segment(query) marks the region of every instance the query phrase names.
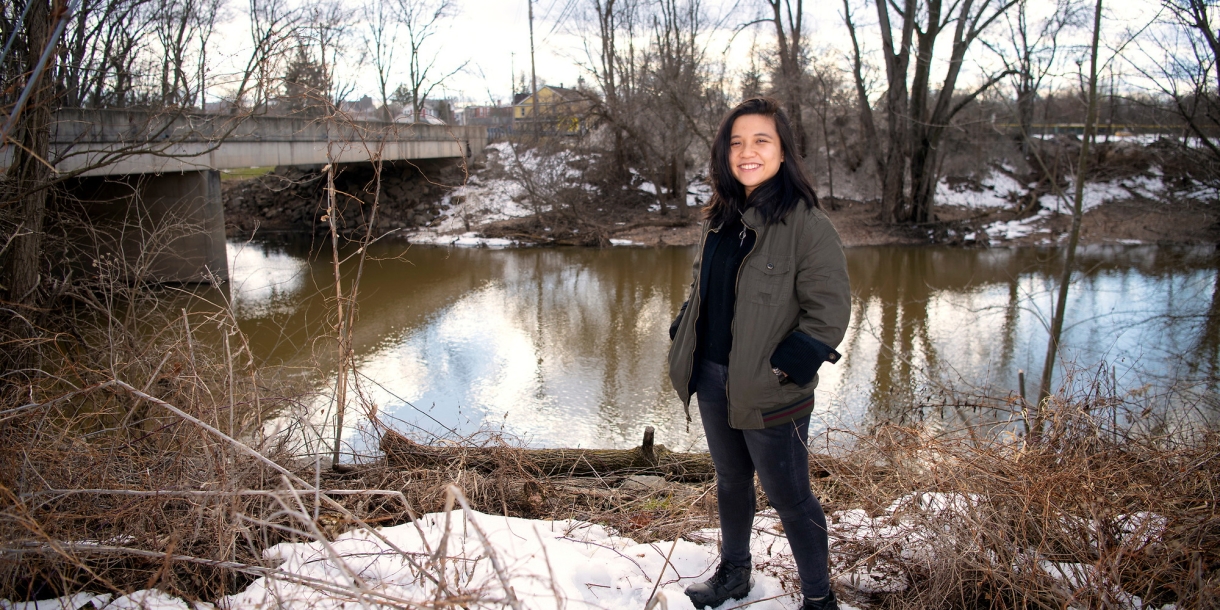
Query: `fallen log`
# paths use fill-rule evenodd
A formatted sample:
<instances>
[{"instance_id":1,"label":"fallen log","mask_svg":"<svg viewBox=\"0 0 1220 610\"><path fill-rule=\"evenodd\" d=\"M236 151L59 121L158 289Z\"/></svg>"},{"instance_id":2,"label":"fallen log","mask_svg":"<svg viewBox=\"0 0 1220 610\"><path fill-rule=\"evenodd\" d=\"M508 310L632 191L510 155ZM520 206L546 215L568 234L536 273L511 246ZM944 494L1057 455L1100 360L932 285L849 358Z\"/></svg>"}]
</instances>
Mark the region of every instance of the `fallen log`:
<instances>
[{"instance_id":1,"label":"fallen log","mask_svg":"<svg viewBox=\"0 0 1220 610\"><path fill-rule=\"evenodd\" d=\"M714 478L714 469L710 454L675 452L660 444L654 444L654 429L650 426L645 429L642 445L629 449L531 449L506 447L437 446L420 444L393 430L386 430L379 444L390 466L430 469L455 466L461 468L492 472L507 466L513 466L540 476L613 476L643 474L662 476L669 480L686 482L705 481ZM830 476L820 461L832 458L813 455L810 460L814 465L810 472L817 477Z\"/></svg>"}]
</instances>

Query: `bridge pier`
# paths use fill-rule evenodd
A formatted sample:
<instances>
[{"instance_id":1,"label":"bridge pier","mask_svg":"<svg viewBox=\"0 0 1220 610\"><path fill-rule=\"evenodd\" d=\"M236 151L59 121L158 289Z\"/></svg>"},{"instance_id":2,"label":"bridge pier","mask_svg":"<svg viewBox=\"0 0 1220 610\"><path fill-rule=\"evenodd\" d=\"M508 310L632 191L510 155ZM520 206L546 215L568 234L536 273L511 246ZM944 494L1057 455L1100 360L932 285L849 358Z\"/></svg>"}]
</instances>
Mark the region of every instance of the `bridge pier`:
<instances>
[{"instance_id":1,"label":"bridge pier","mask_svg":"<svg viewBox=\"0 0 1220 610\"><path fill-rule=\"evenodd\" d=\"M170 110L155 112L126 109L59 109L51 126L50 161L59 172L72 172L63 206L73 210L65 220L85 263L106 259L124 262L114 268L130 281L194 283L228 278L223 211L218 171L225 168L368 163L375 158L384 161L460 158L479 154L489 143L485 126L428 125L345 120L188 113ZM12 159L11 147L0 150L0 171L6 171Z\"/></svg>"},{"instance_id":2,"label":"bridge pier","mask_svg":"<svg viewBox=\"0 0 1220 610\"><path fill-rule=\"evenodd\" d=\"M215 169L157 174L144 174L88 179L77 192L89 221L99 255L110 255L123 260L132 279L162 283L205 283L214 278L224 281L228 279L227 256L219 171Z\"/></svg>"}]
</instances>

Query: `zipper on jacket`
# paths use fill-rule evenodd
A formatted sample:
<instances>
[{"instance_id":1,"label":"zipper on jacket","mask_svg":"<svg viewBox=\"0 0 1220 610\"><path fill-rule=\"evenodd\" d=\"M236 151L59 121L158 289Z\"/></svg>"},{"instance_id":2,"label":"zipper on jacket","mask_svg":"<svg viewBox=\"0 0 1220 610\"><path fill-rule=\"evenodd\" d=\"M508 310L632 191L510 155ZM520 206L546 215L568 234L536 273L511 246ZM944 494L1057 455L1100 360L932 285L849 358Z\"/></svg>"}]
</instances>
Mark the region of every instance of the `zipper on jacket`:
<instances>
[{"instance_id":1,"label":"zipper on jacket","mask_svg":"<svg viewBox=\"0 0 1220 610\"><path fill-rule=\"evenodd\" d=\"M731 325L731 335L735 338L735 331L737 315L737 304L741 271L746 265L750 257L758 245L758 231L746 223L743 215L742 219L743 227L743 236L747 228L755 234L755 241L752 245L751 249L743 258L741 264L738 268L734 286L734 316ZM729 402L729 387L730 377L726 369L725 382L726 405L727 405L726 413L731 415L731 402ZM730 366L732 361L730 346Z\"/></svg>"}]
</instances>

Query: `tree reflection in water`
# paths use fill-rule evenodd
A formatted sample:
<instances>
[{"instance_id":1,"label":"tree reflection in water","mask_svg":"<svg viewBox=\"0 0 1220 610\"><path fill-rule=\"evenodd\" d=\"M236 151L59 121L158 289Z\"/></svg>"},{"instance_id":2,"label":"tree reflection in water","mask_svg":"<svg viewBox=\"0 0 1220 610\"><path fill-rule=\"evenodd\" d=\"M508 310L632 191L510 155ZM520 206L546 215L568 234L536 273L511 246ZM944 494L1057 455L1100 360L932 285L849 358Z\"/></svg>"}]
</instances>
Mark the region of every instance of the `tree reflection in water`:
<instances>
[{"instance_id":1,"label":"tree reflection in water","mask_svg":"<svg viewBox=\"0 0 1220 610\"><path fill-rule=\"evenodd\" d=\"M959 424L982 424L1006 420L1019 405L1016 395L1018 370L1041 371L1047 320L1058 259L1052 249L861 248L849 251L849 270L852 275L856 313L845 362L852 371L845 389L867 384L869 410L857 424L899 423L945 416ZM1068 391L1095 376L1097 367L1106 368L1121 394L1155 395L1141 402L1172 410L1175 405L1202 404L1204 417L1214 416L1220 352L1220 274L1210 249L1094 246L1081 251L1080 268L1068 307L1064 354L1074 375L1056 377L1057 388L1069 382ZM857 370L867 362L872 364L871 380L862 379ZM1026 395L1037 395L1035 380Z\"/></svg>"},{"instance_id":2,"label":"tree reflection in water","mask_svg":"<svg viewBox=\"0 0 1220 610\"><path fill-rule=\"evenodd\" d=\"M369 400L419 434L503 428L539 446L627 447L637 445L644 426L655 426L658 439L673 448L702 447L699 423L688 426L666 377L667 328L689 290L693 248L447 249L378 245L378 263L366 267L354 339L361 372L386 388L366 387ZM1007 410L982 408L969 396L1016 397L1017 370L1040 371L1058 256L1050 249L975 249L873 247L847 249L855 307L838 366L824 366L814 429L941 418L949 425L992 422L1007 417ZM1120 389L1142 391L1142 400L1165 410L1215 390L1220 368L1220 277L1212 250L1162 247L1092 247L1082 250L1065 331L1065 355L1083 369L1109 362ZM245 284L234 294L242 324L260 361L308 373L325 385L330 350L315 350L327 327L327 264L308 256L308 246L292 242L285 245L256 245L268 261L248 276L253 281L280 281L272 291ZM298 274L294 279L274 278L275 274Z\"/></svg>"}]
</instances>

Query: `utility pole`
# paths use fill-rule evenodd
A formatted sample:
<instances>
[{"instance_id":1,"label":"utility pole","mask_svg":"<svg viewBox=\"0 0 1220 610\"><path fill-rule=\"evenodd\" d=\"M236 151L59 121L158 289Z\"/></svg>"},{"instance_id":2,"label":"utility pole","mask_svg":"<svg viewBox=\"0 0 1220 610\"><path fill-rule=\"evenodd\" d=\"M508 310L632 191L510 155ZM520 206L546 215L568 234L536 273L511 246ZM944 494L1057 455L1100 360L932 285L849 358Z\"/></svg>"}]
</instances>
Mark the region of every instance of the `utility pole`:
<instances>
[{"instance_id":1,"label":"utility pole","mask_svg":"<svg viewBox=\"0 0 1220 610\"><path fill-rule=\"evenodd\" d=\"M538 102L538 90L536 76L533 21L533 0L528 0L528 7L530 39L531 77L531 87L533 130L536 137L538 134L538 123L539 119Z\"/></svg>"}]
</instances>

